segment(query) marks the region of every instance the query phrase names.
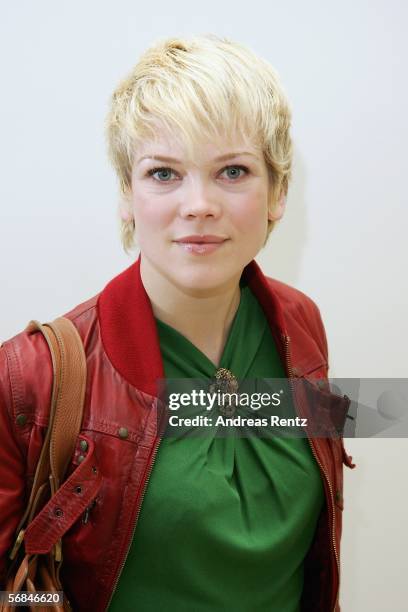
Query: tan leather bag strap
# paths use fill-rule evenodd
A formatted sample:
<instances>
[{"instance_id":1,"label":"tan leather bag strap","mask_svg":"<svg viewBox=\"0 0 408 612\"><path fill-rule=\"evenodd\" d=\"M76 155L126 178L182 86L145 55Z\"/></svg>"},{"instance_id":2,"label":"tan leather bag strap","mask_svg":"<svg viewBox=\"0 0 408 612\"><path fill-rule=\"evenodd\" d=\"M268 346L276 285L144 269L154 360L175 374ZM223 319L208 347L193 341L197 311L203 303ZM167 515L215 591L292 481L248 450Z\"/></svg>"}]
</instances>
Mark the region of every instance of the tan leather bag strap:
<instances>
[{"instance_id":1,"label":"tan leather bag strap","mask_svg":"<svg viewBox=\"0 0 408 612\"><path fill-rule=\"evenodd\" d=\"M49 328L53 333L49 334L49 338L54 344L54 354L58 356L59 366L56 373L58 377L58 386L55 399L56 407L52 425L50 444L50 455L51 471L54 481L54 488L53 493L58 489L63 479L71 457L74 451L82 421L86 382L86 358L81 338L74 324L68 319L61 317L46 325L43 331L47 333ZM58 344L58 351L55 342Z\"/></svg>"},{"instance_id":2,"label":"tan leather bag strap","mask_svg":"<svg viewBox=\"0 0 408 612\"><path fill-rule=\"evenodd\" d=\"M41 508L49 497L47 484L50 483L52 496L63 481L70 459L73 455L77 439L81 426L86 383L86 358L82 340L74 324L68 318L60 317L49 323L42 324L34 320L29 323L26 329L29 333L40 331L44 336L50 349L53 371L53 383L48 427L39 459L27 508L17 530L18 536L10 557L14 557L24 537L24 530Z\"/></svg>"}]
</instances>

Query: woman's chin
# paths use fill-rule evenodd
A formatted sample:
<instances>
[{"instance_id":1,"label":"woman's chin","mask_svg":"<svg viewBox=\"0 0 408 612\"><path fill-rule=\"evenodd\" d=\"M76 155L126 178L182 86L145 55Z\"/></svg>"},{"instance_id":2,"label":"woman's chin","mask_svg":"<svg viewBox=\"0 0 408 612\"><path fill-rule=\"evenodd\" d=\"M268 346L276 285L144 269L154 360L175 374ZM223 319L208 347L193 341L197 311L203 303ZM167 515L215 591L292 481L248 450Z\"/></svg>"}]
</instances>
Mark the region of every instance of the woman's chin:
<instances>
[{"instance_id":1,"label":"woman's chin","mask_svg":"<svg viewBox=\"0 0 408 612\"><path fill-rule=\"evenodd\" d=\"M180 266L176 272L171 274L173 281L180 289L196 293L208 292L212 290L216 291L220 287L232 282L232 279L238 277L238 272L236 271L229 274L225 267L225 264L221 264L221 269L217 271L217 266L212 265L207 267L195 266L193 270L189 265L183 270Z\"/></svg>"}]
</instances>

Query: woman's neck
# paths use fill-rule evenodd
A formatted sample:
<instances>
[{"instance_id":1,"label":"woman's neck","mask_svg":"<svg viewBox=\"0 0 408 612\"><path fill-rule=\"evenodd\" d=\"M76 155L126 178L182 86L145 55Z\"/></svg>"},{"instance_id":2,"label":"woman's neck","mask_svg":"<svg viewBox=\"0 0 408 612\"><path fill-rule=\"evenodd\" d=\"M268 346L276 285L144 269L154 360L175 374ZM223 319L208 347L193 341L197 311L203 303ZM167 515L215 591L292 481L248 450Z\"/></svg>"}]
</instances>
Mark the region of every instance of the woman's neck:
<instances>
[{"instance_id":1,"label":"woman's neck","mask_svg":"<svg viewBox=\"0 0 408 612\"><path fill-rule=\"evenodd\" d=\"M240 290L239 283L240 275L236 278L230 280L221 287L209 290L187 291L175 284L154 267L146 258L141 257L140 271L143 284L152 306L154 316L182 334L200 350L218 367L230 328L240 302Z\"/></svg>"}]
</instances>

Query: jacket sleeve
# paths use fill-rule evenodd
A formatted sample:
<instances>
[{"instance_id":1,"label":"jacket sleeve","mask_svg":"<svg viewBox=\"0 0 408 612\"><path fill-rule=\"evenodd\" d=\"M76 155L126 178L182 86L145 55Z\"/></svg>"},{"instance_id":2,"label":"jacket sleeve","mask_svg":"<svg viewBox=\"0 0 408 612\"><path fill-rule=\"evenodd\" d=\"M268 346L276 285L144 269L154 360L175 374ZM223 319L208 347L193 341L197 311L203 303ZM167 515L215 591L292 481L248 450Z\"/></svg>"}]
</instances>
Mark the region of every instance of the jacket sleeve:
<instances>
[{"instance_id":1,"label":"jacket sleeve","mask_svg":"<svg viewBox=\"0 0 408 612\"><path fill-rule=\"evenodd\" d=\"M326 374L325 378L328 378L329 363L328 360L328 346L326 334L324 326L318 306L311 300L310 301L314 311L314 316L313 318L315 322L314 325L316 328L316 333L315 337L326 360L327 365ZM343 460L344 464L348 467L352 469L356 467L356 465L353 461L353 457L349 455L345 447L343 433L340 437L341 441ZM344 421L347 417L345 412L343 419Z\"/></svg>"},{"instance_id":2,"label":"jacket sleeve","mask_svg":"<svg viewBox=\"0 0 408 612\"><path fill-rule=\"evenodd\" d=\"M325 378L328 378L329 362L329 354L327 338L325 328L322 319L320 310L314 300L302 292L298 291L302 298L298 303L304 325L310 335L314 340L323 358L325 365Z\"/></svg>"},{"instance_id":3,"label":"jacket sleeve","mask_svg":"<svg viewBox=\"0 0 408 612\"><path fill-rule=\"evenodd\" d=\"M316 344L316 348L320 353L322 359L319 377L328 378L329 362L329 353L326 333L319 308L312 298L300 290L289 285L281 281L274 279L268 277L271 290L276 294L284 312L284 319L286 314L292 321L295 326L300 326L303 332L307 334L313 339Z\"/></svg>"},{"instance_id":4,"label":"jacket sleeve","mask_svg":"<svg viewBox=\"0 0 408 612\"><path fill-rule=\"evenodd\" d=\"M12 418L14 413L13 408L11 387L6 350L1 346L0 351L0 474L0 588L4 591L9 549L14 544L15 532L24 512L25 476L25 460L16 438L15 425Z\"/></svg>"},{"instance_id":5,"label":"jacket sleeve","mask_svg":"<svg viewBox=\"0 0 408 612\"><path fill-rule=\"evenodd\" d=\"M313 317L315 329L315 337L321 351L325 359L327 365L326 376L328 376L329 364L329 355L327 337L324 325L322 319L319 307L317 306L315 302L311 300L311 305L314 311L314 317Z\"/></svg>"}]
</instances>

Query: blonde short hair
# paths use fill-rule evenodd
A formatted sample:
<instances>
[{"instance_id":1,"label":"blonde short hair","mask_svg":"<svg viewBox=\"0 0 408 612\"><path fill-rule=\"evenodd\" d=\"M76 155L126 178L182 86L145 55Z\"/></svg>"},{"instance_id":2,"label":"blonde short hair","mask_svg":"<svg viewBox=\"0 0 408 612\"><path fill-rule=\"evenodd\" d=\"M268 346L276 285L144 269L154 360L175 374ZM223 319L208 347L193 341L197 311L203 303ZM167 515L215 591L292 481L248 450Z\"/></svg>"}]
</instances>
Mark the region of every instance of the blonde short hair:
<instances>
[{"instance_id":1,"label":"blonde short hair","mask_svg":"<svg viewBox=\"0 0 408 612\"><path fill-rule=\"evenodd\" d=\"M211 34L185 38L169 38L158 42L146 50L128 76L120 83L113 93L106 123L106 132L109 157L118 176L122 198L127 199L131 191L131 178L133 158L137 145L145 139L154 140L156 129L160 126L177 135L190 154L204 141L221 142L237 131L263 150L270 181L270 207L275 206L280 197L287 194L292 164L292 144L290 135L291 109L277 73L270 64L244 45ZM130 252L134 246L134 223L132 219L128 221L121 220L121 232L124 251ZM275 223L269 220L266 241Z\"/></svg>"}]
</instances>

